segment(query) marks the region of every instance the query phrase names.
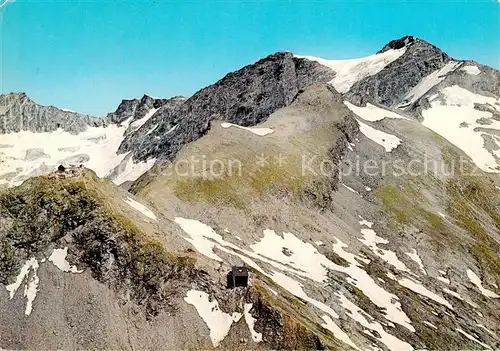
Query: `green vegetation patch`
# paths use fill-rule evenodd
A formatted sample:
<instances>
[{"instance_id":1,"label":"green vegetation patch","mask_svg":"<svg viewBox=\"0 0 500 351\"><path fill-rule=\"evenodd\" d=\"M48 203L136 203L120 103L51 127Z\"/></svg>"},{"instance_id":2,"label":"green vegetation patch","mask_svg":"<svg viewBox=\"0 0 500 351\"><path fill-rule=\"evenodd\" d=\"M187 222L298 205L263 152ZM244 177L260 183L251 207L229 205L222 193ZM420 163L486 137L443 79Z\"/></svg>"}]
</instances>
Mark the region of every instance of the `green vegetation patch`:
<instances>
[{"instance_id":1,"label":"green vegetation patch","mask_svg":"<svg viewBox=\"0 0 500 351\"><path fill-rule=\"evenodd\" d=\"M471 253L479 264L500 280L500 244L489 234L485 228L495 228L499 233L500 229L500 200L498 196L495 196L495 191L493 185L489 183L487 178L480 176L458 176L448 181L447 192L450 196L450 200L448 204L448 212L456 221L457 225L470 233L475 242L469 249Z\"/></svg>"},{"instance_id":2,"label":"green vegetation patch","mask_svg":"<svg viewBox=\"0 0 500 351\"><path fill-rule=\"evenodd\" d=\"M399 223L408 224L412 221L414 206L411 200L414 196L414 192L407 190L401 190L394 186L382 184L374 192L375 198L379 200L385 212L389 213L394 216Z\"/></svg>"},{"instance_id":3,"label":"green vegetation patch","mask_svg":"<svg viewBox=\"0 0 500 351\"><path fill-rule=\"evenodd\" d=\"M269 162L259 165L253 159L241 165L241 173L237 171L217 177L210 178L198 176L194 177L179 177L173 180L173 192L180 199L189 203L195 203L202 202L214 205L223 205L245 210L248 206L250 199L264 199L270 196L286 197L298 202L304 198L313 199L315 204L319 204L327 198L333 189L335 177L319 176L312 174L303 174L300 159L289 156L283 156L284 160L281 164L275 161L278 153L271 152L265 155Z\"/></svg>"},{"instance_id":4,"label":"green vegetation patch","mask_svg":"<svg viewBox=\"0 0 500 351\"><path fill-rule=\"evenodd\" d=\"M492 275L496 276L497 280L500 280L500 253L498 250L498 245L496 245L496 252L494 248L490 247L484 242L478 244L474 244L470 249L471 254L473 255L475 259L479 262L482 267L486 267Z\"/></svg>"},{"instance_id":5,"label":"green vegetation patch","mask_svg":"<svg viewBox=\"0 0 500 351\"><path fill-rule=\"evenodd\" d=\"M438 215L426 210L419 205L422 201L422 197L408 181L401 189L395 186L383 184L374 190L374 198L382 205L384 212L390 214L398 224L407 225L412 224L417 227L429 230L442 236L446 236L446 222Z\"/></svg>"},{"instance_id":6,"label":"green vegetation patch","mask_svg":"<svg viewBox=\"0 0 500 351\"><path fill-rule=\"evenodd\" d=\"M209 179L206 179L199 177L178 180L175 184L174 189L175 195L184 201L191 203L204 202L215 205L220 204L230 205L237 208L244 209L247 205L240 195L229 177Z\"/></svg>"},{"instance_id":7,"label":"green vegetation patch","mask_svg":"<svg viewBox=\"0 0 500 351\"><path fill-rule=\"evenodd\" d=\"M8 283L20 263L16 259L25 260L31 257L46 256L50 248L56 247L64 237L64 245L68 247L73 261L89 268L95 278L113 287L129 291L132 298L141 304L145 304L149 313L156 313L174 296L183 281L189 281L188 277L196 275L195 260L192 256L180 256L167 252L161 243L148 236L113 203L114 189L107 181L98 179L94 174L87 172L80 178L60 180L50 176L45 176L29 180L19 187L13 188L0 193L0 213L10 225L0 228L0 279L3 284Z\"/></svg>"}]
</instances>

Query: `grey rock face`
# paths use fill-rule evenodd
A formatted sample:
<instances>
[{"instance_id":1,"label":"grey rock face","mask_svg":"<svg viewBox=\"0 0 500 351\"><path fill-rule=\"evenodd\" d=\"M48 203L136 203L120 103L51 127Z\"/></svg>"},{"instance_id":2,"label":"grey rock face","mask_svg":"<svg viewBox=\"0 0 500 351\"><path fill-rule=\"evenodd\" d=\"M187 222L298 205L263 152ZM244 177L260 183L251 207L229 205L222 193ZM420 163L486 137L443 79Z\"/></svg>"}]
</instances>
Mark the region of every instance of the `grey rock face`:
<instances>
[{"instance_id":1,"label":"grey rock face","mask_svg":"<svg viewBox=\"0 0 500 351\"><path fill-rule=\"evenodd\" d=\"M170 159L175 156L182 146L203 136L208 130L211 120L222 120L245 126L255 125L263 121L272 113L282 107L289 105L300 90L315 82L324 83L332 79L334 74L331 70L319 64L302 59L294 58L291 53L276 53L228 75L213 85L203 89L182 103L167 107L155 113L159 126L149 134L147 139L129 136L120 147L120 152L136 150L135 157L144 160L152 157Z\"/></svg>"},{"instance_id":2,"label":"grey rock face","mask_svg":"<svg viewBox=\"0 0 500 351\"><path fill-rule=\"evenodd\" d=\"M493 114L493 118L497 120L500 120L500 115L494 108L494 107L488 104L481 104L475 103L475 104L474 108L479 111L488 112Z\"/></svg>"},{"instance_id":3,"label":"grey rock face","mask_svg":"<svg viewBox=\"0 0 500 351\"><path fill-rule=\"evenodd\" d=\"M48 158L49 156L44 153L43 150L43 149L36 148L34 149L29 149L26 151L25 158L26 161L31 161L36 160L42 158Z\"/></svg>"},{"instance_id":4,"label":"grey rock face","mask_svg":"<svg viewBox=\"0 0 500 351\"><path fill-rule=\"evenodd\" d=\"M415 43L416 42L422 42L427 44L430 45L422 40L413 36L404 36L404 37L397 39L395 39L386 44L381 50L376 53L381 53L385 52L389 50L395 50L403 48Z\"/></svg>"},{"instance_id":5,"label":"grey rock face","mask_svg":"<svg viewBox=\"0 0 500 351\"><path fill-rule=\"evenodd\" d=\"M76 154L78 155L73 155L60 160L58 163L62 165L69 164L81 164L89 161L90 159L90 157L86 154Z\"/></svg>"},{"instance_id":6,"label":"grey rock face","mask_svg":"<svg viewBox=\"0 0 500 351\"><path fill-rule=\"evenodd\" d=\"M439 85L439 88L444 88L450 86L457 85L474 93L489 96L496 96L500 95L500 71L494 69L490 67L476 63L472 61L464 61L461 66L448 75L447 75L445 80ZM480 72L478 75L473 75L469 74L461 68L471 65L477 66ZM494 108L490 107L489 109L486 107L484 108L490 112L497 112Z\"/></svg>"},{"instance_id":7,"label":"grey rock face","mask_svg":"<svg viewBox=\"0 0 500 351\"><path fill-rule=\"evenodd\" d=\"M422 111L430 108L429 97L436 94L441 99L441 91L447 87L457 86L476 94L492 97L500 95L500 71L494 69L490 67L482 65L472 61L464 61L452 71L448 73L440 83L434 86L413 103L406 107L406 111L413 113L420 121L422 118ZM475 109L479 111L488 112L492 114L492 120L500 120L500 115L493 105L485 104L475 103ZM478 67L480 73L477 75L468 74L463 68L470 65ZM488 122L485 118L477 122L483 124L493 123L492 121Z\"/></svg>"},{"instance_id":8,"label":"grey rock face","mask_svg":"<svg viewBox=\"0 0 500 351\"><path fill-rule=\"evenodd\" d=\"M80 146L76 146L74 147L66 147L58 148L59 151L68 152L75 152L79 150L80 148Z\"/></svg>"},{"instance_id":9,"label":"grey rock face","mask_svg":"<svg viewBox=\"0 0 500 351\"><path fill-rule=\"evenodd\" d=\"M94 117L78 113L62 110L52 106L42 106L35 103L24 93L16 94L13 93L0 95L0 133L18 132L23 130L34 132L51 132L61 128L68 132L75 134L85 131L89 127L97 127L106 126L108 123L107 119L103 118Z\"/></svg>"},{"instance_id":10,"label":"grey rock face","mask_svg":"<svg viewBox=\"0 0 500 351\"><path fill-rule=\"evenodd\" d=\"M135 108L127 102L125 101L121 104L117 111L113 114L111 118L115 119L116 123L121 123L131 117L133 117L132 122L142 118L153 108L158 109L144 124L137 129L132 127L127 129L125 139L120 146L119 153L140 150L144 145L148 145L153 137L153 132L157 129L160 124L164 124L168 131L176 125L164 119L166 115L167 117L171 111L177 108L185 102L186 98L180 97L176 97L169 99L156 100L155 102L146 104L140 104L144 97L140 101L135 99L138 103ZM118 112L124 103L126 103L128 107L127 111Z\"/></svg>"},{"instance_id":11,"label":"grey rock face","mask_svg":"<svg viewBox=\"0 0 500 351\"><path fill-rule=\"evenodd\" d=\"M347 99L354 103L361 105L368 101L378 103L387 106L394 106L402 102L402 98L426 76L436 70L442 67L452 59L449 56L436 47L420 39L411 36L407 36L397 40L392 41L385 46L379 53L392 49L399 49L406 46L407 48L405 53L378 73L356 83L346 94Z\"/></svg>"}]
</instances>

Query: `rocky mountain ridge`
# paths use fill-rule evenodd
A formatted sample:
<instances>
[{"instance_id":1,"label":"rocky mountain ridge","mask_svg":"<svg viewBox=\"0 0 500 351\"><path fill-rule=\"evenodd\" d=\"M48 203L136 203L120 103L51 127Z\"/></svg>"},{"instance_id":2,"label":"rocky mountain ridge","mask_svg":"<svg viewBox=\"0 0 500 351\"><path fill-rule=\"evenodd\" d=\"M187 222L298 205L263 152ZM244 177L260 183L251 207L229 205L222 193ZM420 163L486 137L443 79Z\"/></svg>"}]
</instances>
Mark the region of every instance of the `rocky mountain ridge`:
<instances>
[{"instance_id":1,"label":"rocky mountain ridge","mask_svg":"<svg viewBox=\"0 0 500 351\"><path fill-rule=\"evenodd\" d=\"M201 137L208 131L211 120L222 120L244 126L250 126L262 122L274 111L291 103L299 91L312 83L326 82L333 77L333 73L315 63L294 58L292 54L284 52L271 55L255 63L235 72L229 74L213 85L205 88L171 109L166 109L158 112L161 121L158 127L151 133L148 144L142 144L137 158L144 160L152 157L166 159L173 159L182 146ZM121 152L139 149L134 135L126 138L120 148Z\"/></svg>"},{"instance_id":2,"label":"rocky mountain ridge","mask_svg":"<svg viewBox=\"0 0 500 351\"><path fill-rule=\"evenodd\" d=\"M0 133L4 134L13 132L28 131L37 133L46 132L52 132L61 128L72 134L77 134L85 130L89 127L105 127L109 122L103 118L94 117L59 108L52 106L45 106L39 105L33 101L24 93L13 93L9 94L0 94Z\"/></svg>"},{"instance_id":3,"label":"rocky mountain ridge","mask_svg":"<svg viewBox=\"0 0 500 351\"><path fill-rule=\"evenodd\" d=\"M347 94L347 99L353 103L360 105L370 102L379 103L385 106L391 107L400 103L402 98L426 76L432 72L441 68L452 59L446 54L438 48L420 39L410 36L392 41L385 46L379 53L387 52L389 50L405 49L404 54L388 65L380 72L354 84L354 85Z\"/></svg>"}]
</instances>

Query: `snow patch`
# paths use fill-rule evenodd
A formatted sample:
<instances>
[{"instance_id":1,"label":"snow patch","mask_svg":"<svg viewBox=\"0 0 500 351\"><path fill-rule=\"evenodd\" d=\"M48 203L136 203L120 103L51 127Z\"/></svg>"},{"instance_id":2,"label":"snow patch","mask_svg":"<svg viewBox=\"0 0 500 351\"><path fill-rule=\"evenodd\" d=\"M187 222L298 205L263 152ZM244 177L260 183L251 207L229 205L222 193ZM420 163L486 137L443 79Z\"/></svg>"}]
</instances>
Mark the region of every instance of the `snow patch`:
<instances>
[{"instance_id":1,"label":"snow patch","mask_svg":"<svg viewBox=\"0 0 500 351\"><path fill-rule=\"evenodd\" d=\"M27 316L31 315L33 303L36 297L38 289L39 282L39 278L37 274L39 266L38 261L34 257L26 261L17 277L15 282L11 284L6 286L10 299L14 297L17 291L24 281L26 280L24 291L24 296L27 300L25 310L25 315ZM29 276L31 270L31 279L28 280Z\"/></svg>"},{"instance_id":2,"label":"snow patch","mask_svg":"<svg viewBox=\"0 0 500 351\"><path fill-rule=\"evenodd\" d=\"M454 309L451 304L447 300L440 296L430 291L421 284L407 278L403 278L399 280L389 272L387 275L390 279L395 280L401 285L413 291L418 294L422 295L438 303L443 305L452 310Z\"/></svg>"},{"instance_id":3,"label":"snow patch","mask_svg":"<svg viewBox=\"0 0 500 351\"><path fill-rule=\"evenodd\" d=\"M27 299L25 313L27 316L31 314L32 310L33 303L36 297L38 289L39 282L39 278L37 274L37 270L35 268L33 271L33 275L30 281L25 286L24 295Z\"/></svg>"},{"instance_id":4,"label":"snow patch","mask_svg":"<svg viewBox=\"0 0 500 351\"><path fill-rule=\"evenodd\" d=\"M483 325L481 324L476 324L476 325L484 330L493 336L495 336L495 334L490 330Z\"/></svg>"},{"instance_id":5,"label":"snow patch","mask_svg":"<svg viewBox=\"0 0 500 351\"><path fill-rule=\"evenodd\" d=\"M223 261L220 257L213 252L213 250L216 246L216 242L224 242L221 236L215 232L212 228L207 225L196 220L182 218L177 216L174 220L183 230L186 233L191 237L189 238L184 238L189 242L195 247L197 251L206 256L212 259L219 261Z\"/></svg>"},{"instance_id":6,"label":"snow patch","mask_svg":"<svg viewBox=\"0 0 500 351\"><path fill-rule=\"evenodd\" d=\"M152 168L156 162L155 158L145 161L141 161L137 163L134 163L133 158L134 157L130 157L127 162L124 170L119 173L117 177L112 180L116 185L120 185L128 181L135 181L141 176Z\"/></svg>"},{"instance_id":7,"label":"snow patch","mask_svg":"<svg viewBox=\"0 0 500 351\"><path fill-rule=\"evenodd\" d=\"M358 288L375 304L386 309L387 319L395 322L403 326L412 331L414 330L409 319L403 311L397 297L389 293L377 285L369 275L362 269L353 263L348 267L339 266L330 261L324 256L318 253L312 245L303 242L289 233L282 238L278 236L272 231L268 231L266 240L261 241L259 246L252 245L251 247L262 256L270 258L275 261L291 266L298 270L294 272L307 278L321 282L326 281L327 277L325 267L342 272L350 276L347 281ZM329 307L315 300L311 300L302 290L300 284L284 275L275 273L271 278L284 287L296 296L300 297L326 312L331 314L334 313ZM290 248L293 253L291 256L284 255L281 249L283 246ZM269 248L274 245L276 248ZM349 258L346 254L344 257Z\"/></svg>"},{"instance_id":8,"label":"snow patch","mask_svg":"<svg viewBox=\"0 0 500 351\"><path fill-rule=\"evenodd\" d=\"M450 280L448 278L442 277L438 277L436 278L442 282L447 283L445 284L450 284Z\"/></svg>"},{"instance_id":9,"label":"snow patch","mask_svg":"<svg viewBox=\"0 0 500 351\"><path fill-rule=\"evenodd\" d=\"M372 222L370 222L364 219L364 218L360 216L358 217L362 220L358 223L362 226L367 226L368 228L372 228L372 227L374 223Z\"/></svg>"},{"instance_id":10,"label":"snow patch","mask_svg":"<svg viewBox=\"0 0 500 351\"><path fill-rule=\"evenodd\" d=\"M332 332L335 337L343 342L348 345L357 350L360 350L351 340L347 334L338 327L335 323L329 316L325 315L321 318L326 322L321 325L326 329L327 329Z\"/></svg>"},{"instance_id":11,"label":"snow patch","mask_svg":"<svg viewBox=\"0 0 500 351\"><path fill-rule=\"evenodd\" d=\"M233 322L238 322L242 315L239 313L235 312L231 315L227 314L220 310L217 300L210 301L208 294L202 291L194 290L189 290L184 300L195 307L199 315L207 325L210 331L210 336L213 346L217 347L220 343L227 335Z\"/></svg>"},{"instance_id":12,"label":"snow patch","mask_svg":"<svg viewBox=\"0 0 500 351\"><path fill-rule=\"evenodd\" d=\"M152 211L142 204L132 199L133 198L128 197L127 200L122 200L126 203L141 213L145 216L156 221L157 220L156 216Z\"/></svg>"},{"instance_id":13,"label":"snow patch","mask_svg":"<svg viewBox=\"0 0 500 351\"><path fill-rule=\"evenodd\" d=\"M126 130L130 125L131 121L133 120L133 116L130 116L130 117L123 121L120 125L120 126L125 128Z\"/></svg>"},{"instance_id":14,"label":"snow patch","mask_svg":"<svg viewBox=\"0 0 500 351\"><path fill-rule=\"evenodd\" d=\"M409 119L399 114L389 110L367 103L365 107L360 107L353 104L347 101L344 101L344 104L354 113L358 116L367 121L373 122L383 120L384 118L401 119Z\"/></svg>"},{"instance_id":15,"label":"snow patch","mask_svg":"<svg viewBox=\"0 0 500 351\"><path fill-rule=\"evenodd\" d=\"M448 294L462 301L464 300L458 293L449 289L445 288L444 287L443 291Z\"/></svg>"},{"instance_id":16,"label":"snow patch","mask_svg":"<svg viewBox=\"0 0 500 351\"><path fill-rule=\"evenodd\" d=\"M483 343L479 340L473 336L467 333L461 329L460 328L456 328L456 331L463 335L470 340L475 342L488 349L490 349L492 348L488 345Z\"/></svg>"},{"instance_id":17,"label":"snow patch","mask_svg":"<svg viewBox=\"0 0 500 351\"><path fill-rule=\"evenodd\" d=\"M418 254L416 249L412 249L412 252L406 253L406 255L410 257L413 261L417 263L421 271L426 275L427 275L427 273L423 265L423 263L421 259Z\"/></svg>"},{"instance_id":18,"label":"snow patch","mask_svg":"<svg viewBox=\"0 0 500 351\"><path fill-rule=\"evenodd\" d=\"M242 129L250 132L259 136L264 136L269 134L274 133L274 130L269 128L261 128L249 127L245 127L230 123L224 122L225 123L221 123L222 128L227 128L234 127Z\"/></svg>"},{"instance_id":19,"label":"snow patch","mask_svg":"<svg viewBox=\"0 0 500 351\"><path fill-rule=\"evenodd\" d=\"M166 134L168 135L169 134L176 130L177 126L178 125L175 125L169 129Z\"/></svg>"},{"instance_id":20,"label":"snow patch","mask_svg":"<svg viewBox=\"0 0 500 351\"><path fill-rule=\"evenodd\" d=\"M442 270L438 270L438 273L442 275L442 276L437 277L438 280L446 284L450 284L451 282L448 278L444 277L447 275L447 272Z\"/></svg>"},{"instance_id":21,"label":"snow patch","mask_svg":"<svg viewBox=\"0 0 500 351\"><path fill-rule=\"evenodd\" d=\"M481 280L472 270L468 269L467 271L467 275L470 280L480 291L484 296L494 298L500 298L500 296L493 292L483 287L482 284Z\"/></svg>"},{"instance_id":22,"label":"snow patch","mask_svg":"<svg viewBox=\"0 0 500 351\"><path fill-rule=\"evenodd\" d=\"M360 230L363 235L363 239L358 238L358 240L371 249L372 252L386 262L390 264L400 271L411 272L402 261L400 261L395 252L387 249L383 249L377 246L379 244L387 244L390 242L385 239L378 236L374 230L365 228Z\"/></svg>"},{"instance_id":23,"label":"snow patch","mask_svg":"<svg viewBox=\"0 0 500 351\"><path fill-rule=\"evenodd\" d=\"M406 342L405 342L386 332L381 324L375 320L369 321L366 318L363 314L364 311L362 310L356 305L345 297L344 295L338 294L341 303L344 308L350 312L350 316L364 327L377 332L380 337L376 338L385 345L386 345L389 350L401 351L406 350L413 350L412 346Z\"/></svg>"},{"instance_id":24,"label":"snow patch","mask_svg":"<svg viewBox=\"0 0 500 351\"><path fill-rule=\"evenodd\" d=\"M324 257L318 253L316 248L312 245L304 242L291 233L283 233L283 236L279 236L272 230L265 229L264 232L264 237L257 243L249 246L253 251L259 255L279 262L286 265L290 265L299 270L306 273L307 277L318 282L323 282L327 280L327 271L324 265L321 264L320 255L322 259ZM283 252L285 247L288 251L288 253Z\"/></svg>"},{"instance_id":25,"label":"snow patch","mask_svg":"<svg viewBox=\"0 0 500 351\"><path fill-rule=\"evenodd\" d=\"M159 125L160 124L156 124L152 126L146 134L147 135L149 135L156 130L156 129Z\"/></svg>"},{"instance_id":26,"label":"snow patch","mask_svg":"<svg viewBox=\"0 0 500 351\"><path fill-rule=\"evenodd\" d=\"M327 268L344 273L349 276L346 280L358 288L375 304L385 310L385 317L389 321L397 323L414 332L411 321L401 308L401 304L397 296L388 292L376 284L372 277L361 268L353 264L348 267L336 265L317 251L315 247L295 237L290 233L286 233L281 237L271 230L266 230L262 239L257 243L251 246L254 251L246 250L226 241L210 227L196 220L177 217L175 221L190 238L184 238L193 244L199 252L212 259L222 261L222 259L213 252L214 247L224 252L238 257L247 264L273 280L294 295L300 298L328 314L333 318L339 318L333 309L323 303L309 297L303 290L301 284L294 279L282 273L285 272L321 283L327 280ZM256 263L255 258L276 268L281 272L273 271L270 275ZM274 245L277 247L267 247Z\"/></svg>"},{"instance_id":27,"label":"snow patch","mask_svg":"<svg viewBox=\"0 0 500 351\"><path fill-rule=\"evenodd\" d=\"M257 333L254 328L254 327L256 320L250 313L250 311L253 305L254 304L250 303L244 305L244 317L247 324L251 333L253 341L257 343L262 341L262 333Z\"/></svg>"},{"instance_id":28,"label":"snow patch","mask_svg":"<svg viewBox=\"0 0 500 351\"><path fill-rule=\"evenodd\" d=\"M357 119L361 133L376 143L380 145L384 148L386 152L390 152L394 149L401 144L401 140L395 136L376 129L364 123Z\"/></svg>"},{"instance_id":29,"label":"snow patch","mask_svg":"<svg viewBox=\"0 0 500 351\"><path fill-rule=\"evenodd\" d=\"M66 247L63 249L54 249L52 253L48 259L48 261L52 262L57 268L64 272L79 273L83 272L83 270L78 270L76 266L71 266L66 260L67 252L68 248Z\"/></svg>"},{"instance_id":30,"label":"snow patch","mask_svg":"<svg viewBox=\"0 0 500 351\"><path fill-rule=\"evenodd\" d=\"M74 110L62 108L57 108L60 110L65 112L76 113L78 113L74 111Z\"/></svg>"},{"instance_id":31,"label":"snow patch","mask_svg":"<svg viewBox=\"0 0 500 351\"><path fill-rule=\"evenodd\" d=\"M359 192L348 186L343 183L341 183L346 189L358 195L360 195Z\"/></svg>"},{"instance_id":32,"label":"snow patch","mask_svg":"<svg viewBox=\"0 0 500 351\"><path fill-rule=\"evenodd\" d=\"M289 292L299 298L300 298L314 306L325 313L329 314L332 317L338 319L339 317L337 313L333 309L327 305L310 297L305 293L303 289L303 285L294 279L280 272L274 271L270 276L272 280Z\"/></svg>"},{"instance_id":33,"label":"snow patch","mask_svg":"<svg viewBox=\"0 0 500 351\"><path fill-rule=\"evenodd\" d=\"M402 309L401 304L397 296L387 291L375 283L372 277L370 277L366 271L359 267L352 265L342 271L350 276L347 281L358 288L376 305L384 309L385 309L385 318L389 321L399 324L412 332L416 331L411 324L411 321Z\"/></svg>"},{"instance_id":34,"label":"snow patch","mask_svg":"<svg viewBox=\"0 0 500 351\"><path fill-rule=\"evenodd\" d=\"M480 70L477 66L472 65L468 65L466 66L465 66L461 69L464 71L468 74L473 75L479 75L481 71Z\"/></svg>"},{"instance_id":35,"label":"snow patch","mask_svg":"<svg viewBox=\"0 0 500 351\"><path fill-rule=\"evenodd\" d=\"M131 128L136 130L143 126L158 110L157 108L153 108L149 110L144 117L133 122L130 126Z\"/></svg>"},{"instance_id":36,"label":"snow patch","mask_svg":"<svg viewBox=\"0 0 500 351\"><path fill-rule=\"evenodd\" d=\"M399 107L408 106L416 101L431 89L437 85L445 79L446 75L455 70L460 64L460 62L450 61L445 65L441 68L429 74L422 79L416 86L411 89L403 99L403 103Z\"/></svg>"},{"instance_id":37,"label":"snow patch","mask_svg":"<svg viewBox=\"0 0 500 351\"><path fill-rule=\"evenodd\" d=\"M395 322L403 326L412 331L414 330L409 319L401 309L400 303L395 295L389 293L377 285L369 275L362 269L353 263L348 267L339 266L330 261L324 256L318 253L311 244L306 244L289 233L282 238L276 235L273 231L269 231L268 235L269 239L273 239L278 242L273 244L272 240L266 240L259 246L265 251L259 252L255 246L251 246L254 250L263 256L291 266L299 270L297 273L307 278L322 282L327 279L326 271L325 267L342 272L350 276L347 281L358 288L375 304L386 309L387 319ZM303 292L299 285L287 285L287 290L309 302L328 313L331 308L325 309L324 304L315 301L313 303ZM282 248L284 244L287 248L296 247L295 254L289 257L283 254L282 250L268 248L269 246L277 244L277 248ZM283 284L288 282L288 284L295 282L285 278L287 276L279 276L281 283L276 280L276 274L271 278L283 286ZM273 238L269 237L272 234L277 236ZM348 259L348 254L344 256Z\"/></svg>"},{"instance_id":38,"label":"snow patch","mask_svg":"<svg viewBox=\"0 0 500 351\"><path fill-rule=\"evenodd\" d=\"M496 131L500 131L500 121L496 121L492 119L493 113L486 111L480 111L474 108L475 103L495 106L500 103L500 100L493 97L489 97L473 93L456 85L442 89L440 92L444 97L444 104L437 100L430 102L431 108L422 111L423 120L422 124L437 133L459 148L472 159L477 166L484 171L491 172L500 173L500 164L496 161L495 157L500 157L500 142L493 141L496 145L489 150L485 148L483 135L494 136ZM485 126L477 123L478 119L489 119L491 122L486 129L493 129L491 133L484 131ZM462 122L468 123L469 128L460 128ZM483 129L476 130L478 127Z\"/></svg>"},{"instance_id":39,"label":"snow patch","mask_svg":"<svg viewBox=\"0 0 500 351\"><path fill-rule=\"evenodd\" d=\"M424 321L423 324L427 325L432 328L437 330L437 327L431 323L427 321Z\"/></svg>"},{"instance_id":40,"label":"snow patch","mask_svg":"<svg viewBox=\"0 0 500 351\"><path fill-rule=\"evenodd\" d=\"M342 93L349 91L352 86L357 82L367 77L372 76L380 72L388 65L403 55L406 51L406 47L395 50L388 50L382 53L377 54L362 58L346 60L329 60L311 56L301 56L295 55L295 57L317 62L333 70L336 74L334 78L329 83L334 86L336 90Z\"/></svg>"},{"instance_id":41,"label":"snow patch","mask_svg":"<svg viewBox=\"0 0 500 351\"><path fill-rule=\"evenodd\" d=\"M333 238L338 242L334 244L332 244L333 251L342 258L348 262L353 265L360 266L360 264L358 260L366 264L370 263L370 259L365 259L351 253L344 250L344 248L345 248L349 247L339 239L337 238Z\"/></svg>"},{"instance_id":42,"label":"snow patch","mask_svg":"<svg viewBox=\"0 0 500 351\"><path fill-rule=\"evenodd\" d=\"M39 283L38 271L39 267L39 263L37 259L33 257L27 261L25 263L21 268L20 272L16 278L15 282L6 286L10 299L14 298L15 294L24 282L24 296L26 299L25 315L28 316L32 313L33 303L37 295ZM59 269L64 272L81 273L75 266L71 266L66 260L67 252L67 247L63 249L54 249L48 260L54 264ZM47 260L43 259L39 262L43 263ZM31 279L30 276L30 271L31 273Z\"/></svg>"},{"instance_id":43,"label":"snow patch","mask_svg":"<svg viewBox=\"0 0 500 351\"><path fill-rule=\"evenodd\" d=\"M124 138L125 127L112 124L106 127L90 127L84 132L75 135L59 129L52 132L35 133L28 131L4 134L1 135L2 143L12 145L14 147L2 149L0 156L0 176L12 173L16 175L7 182L8 186L18 185L27 178L54 171L60 163L69 163L64 160L76 160L68 162L82 163L85 167L94 170L99 177L107 177L114 168L122 162L127 154L117 154L118 149ZM39 149L43 156L32 159L26 159L26 152L31 149Z\"/></svg>"}]
</instances>

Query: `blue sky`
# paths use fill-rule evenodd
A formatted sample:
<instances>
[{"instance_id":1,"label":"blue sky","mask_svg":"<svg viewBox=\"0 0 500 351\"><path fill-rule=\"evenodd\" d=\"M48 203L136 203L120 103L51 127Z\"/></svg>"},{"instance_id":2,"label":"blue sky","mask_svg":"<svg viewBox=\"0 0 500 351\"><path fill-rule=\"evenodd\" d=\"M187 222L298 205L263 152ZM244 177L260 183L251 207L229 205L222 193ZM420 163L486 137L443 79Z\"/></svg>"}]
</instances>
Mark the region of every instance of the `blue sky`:
<instances>
[{"instance_id":1,"label":"blue sky","mask_svg":"<svg viewBox=\"0 0 500 351\"><path fill-rule=\"evenodd\" d=\"M0 7L1 33L1 63L0 78L1 92L25 92L40 104L57 106L95 115L102 115L115 110L122 98L139 97L146 93L158 97L192 94L203 87L216 81L229 72L276 51L288 50L298 54L320 56L326 58L354 58L374 53L390 40L409 34L418 36L436 45L457 59L472 59L496 68L500 68L500 5L496 0L472 1L290 1L167 1L17 0Z\"/></svg>"}]
</instances>

